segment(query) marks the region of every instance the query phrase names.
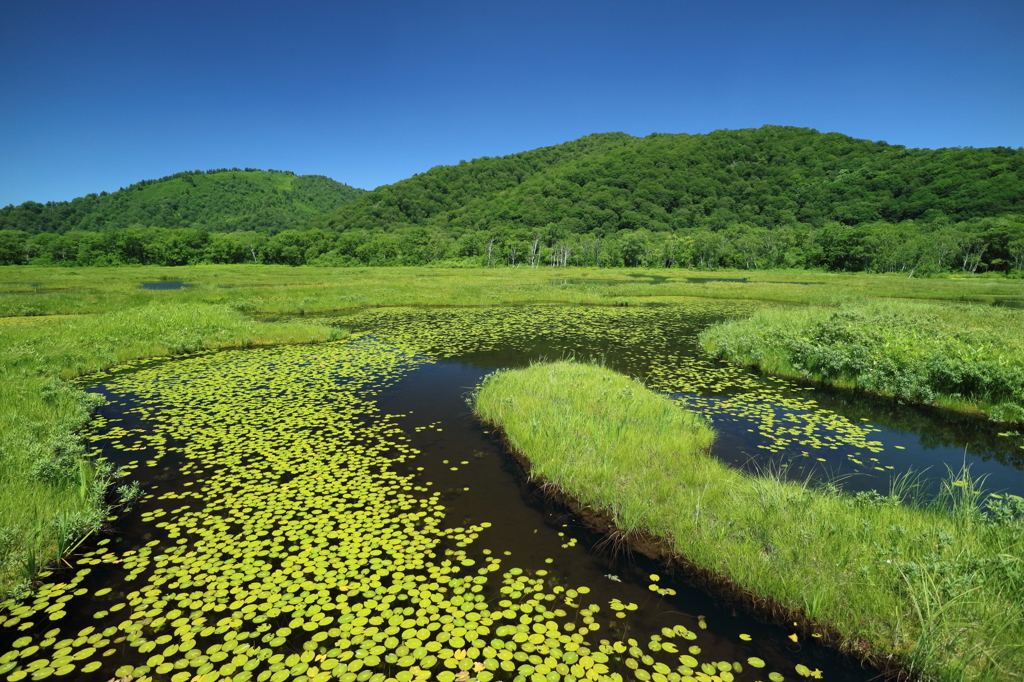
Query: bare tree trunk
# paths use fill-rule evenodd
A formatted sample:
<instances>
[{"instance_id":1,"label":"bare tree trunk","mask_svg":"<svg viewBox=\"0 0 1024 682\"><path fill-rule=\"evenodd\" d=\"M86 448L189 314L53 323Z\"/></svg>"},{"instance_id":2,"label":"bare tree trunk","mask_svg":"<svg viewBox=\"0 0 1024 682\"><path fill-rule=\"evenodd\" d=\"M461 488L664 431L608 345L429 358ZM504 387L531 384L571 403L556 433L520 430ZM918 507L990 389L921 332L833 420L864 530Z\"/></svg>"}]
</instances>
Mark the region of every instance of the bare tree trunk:
<instances>
[{"instance_id":1,"label":"bare tree trunk","mask_svg":"<svg viewBox=\"0 0 1024 682\"><path fill-rule=\"evenodd\" d=\"M488 243L487 250L488 268L492 267L491 266L492 256L492 251L495 238L491 237Z\"/></svg>"},{"instance_id":2,"label":"bare tree trunk","mask_svg":"<svg viewBox=\"0 0 1024 682\"><path fill-rule=\"evenodd\" d=\"M513 244L510 246L510 250L511 264L514 268L516 259L517 251L517 246Z\"/></svg>"},{"instance_id":3,"label":"bare tree trunk","mask_svg":"<svg viewBox=\"0 0 1024 682\"><path fill-rule=\"evenodd\" d=\"M987 249L987 244L980 246L976 254L974 255L971 269L971 273L975 274L977 269L979 265L983 254Z\"/></svg>"}]
</instances>

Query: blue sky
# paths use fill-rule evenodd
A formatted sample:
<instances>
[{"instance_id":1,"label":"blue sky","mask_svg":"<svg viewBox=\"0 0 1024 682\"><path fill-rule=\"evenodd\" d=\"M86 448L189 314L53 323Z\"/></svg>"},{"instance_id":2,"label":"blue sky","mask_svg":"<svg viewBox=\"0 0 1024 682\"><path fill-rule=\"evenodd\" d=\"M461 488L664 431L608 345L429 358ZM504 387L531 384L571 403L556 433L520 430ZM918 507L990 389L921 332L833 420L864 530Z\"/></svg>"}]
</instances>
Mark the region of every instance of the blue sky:
<instances>
[{"instance_id":1,"label":"blue sky","mask_svg":"<svg viewBox=\"0 0 1024 682\"><path fill-rule=\"evenodd\" d=\"M514 2L242 2L142 0L93 3L29 0L0 3L0 204L67 199L189 169L247 166L325 175L368 190L441 164L524 151L606 131L688 133L773 124L803 126L914 147L1024 145L1024 1L956 2L827 2L747 1L687 2L518 0Z\"/></svg>"}]
</instances>

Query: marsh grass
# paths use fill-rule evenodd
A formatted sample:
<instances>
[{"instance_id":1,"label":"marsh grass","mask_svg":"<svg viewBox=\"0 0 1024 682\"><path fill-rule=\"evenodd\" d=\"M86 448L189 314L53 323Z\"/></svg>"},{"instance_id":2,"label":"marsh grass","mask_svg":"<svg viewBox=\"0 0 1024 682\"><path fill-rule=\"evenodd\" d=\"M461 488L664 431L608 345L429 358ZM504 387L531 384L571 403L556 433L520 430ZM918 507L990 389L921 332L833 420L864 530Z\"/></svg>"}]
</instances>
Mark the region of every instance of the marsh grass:
<instances>
[{"instance_id":1,"label":"marsh grass","mask_svg":"<svg viewBox=\"0 0 1024 682\"><path fill-rule=\"evenodd\" d=\"M904 400L988 415L997 421L1024 422L1024 339L1020 332L1024 325L1023 311L1006 308L969 306L903 301L886 301L843 305L838 308L811 307L757 313L744 320L729 321L706 330L699 336L703 348L714 356L782 375L805 377L845 387L858 388Z\"/></svg>"},{"instance_id":2,"label":"marsh grass","mask_svg":"<svg viewBox=\"0 0 1024 682\"><path fill-rule=\"evenodd\" d=\"M384 305L497 305L509 303L554 302L585 304L636 304L671 301L678 297L766 300L833 305L849 301L894 297L991 303L1006 298L1024 298L1024 279L983 278L961 279L948 278L918 279L887 275L821 273L802 271L703 271L575 268L571 269L453 268L333 268L243 265L211 266L169 267L63 268L55 267L9 266L0 268L0 316L17 316L106 312L164 302L234 305L247 312L314 313ZM138 288L143 281L180 280L194 286L178 290L149 291ZM748 283L728 282L689 283L687 277L709 277L749 279ZM9 291L29 291L25 283L39 283L35 293L5 294ZM815 283L813 287L788 282Z\"/></svg>"},{"instance_id":3,"label":"marsh grass","mask_svg":"<svg viewBox=\"0 0 1024 682\"><path fill-rule=\"evenodd\" d=\"M226 306L169 303L95 315L49 317L7 318L0 326L0 482L0 593L8 592L75 545L82 535L92 531L103 521L106 487L114 472L89 464L78 432L101 399L74 386L68 380L131 360L209 349L325 340L338 336L338 330L310 323L261 324Z\"/></svg>"},{"instance_id":4,"label":"marsh grass","mask_svg":"<svg viewBox=\"0 0 1024 682\"><path fill-rule=\"evenodd\" d=\"M666 539L676 553L752 593L804 614L823 628L839 633L846 648L871 655L878 663L895 662L914 675L937 680L1003 680L1019 678L1024 670L1024 567L1022 545L1024 504L984 496L968 470L952 472L940 495L926 502L916 497L913 476L895 482L889 497L867 492L852 497L836 488L821 489L775 476L749 475L726 465L707 454L712 432L704 422L629 378L597 366L560 361L491 375L474 397L478 416L501 427L512 446L530 460L532 474L552 482L585 504L609 512L621 530L646 530Z\"/></svg>"}]
</instances>

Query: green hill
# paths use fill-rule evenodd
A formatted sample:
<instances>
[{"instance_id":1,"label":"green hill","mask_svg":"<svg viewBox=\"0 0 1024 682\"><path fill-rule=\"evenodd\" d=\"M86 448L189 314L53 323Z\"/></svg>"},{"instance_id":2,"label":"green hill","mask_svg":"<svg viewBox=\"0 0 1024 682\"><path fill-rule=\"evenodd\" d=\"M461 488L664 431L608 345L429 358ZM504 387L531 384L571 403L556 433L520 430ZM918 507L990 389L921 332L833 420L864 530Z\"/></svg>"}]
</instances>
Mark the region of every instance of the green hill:
<instances>
[{"instance_id":1,"label":"green hill","mask_svg":"<svg viewBox=\"0 0 1024 682\"><path fill-rule=\"evenodd\" d=\"M523 264L762 269L784 267L914 274L941 272L1024 271L1024 149L991 148L914 149L803 128L767 126L757 129L725 130L699 135L654 134L640 139L621 133L596 134L555 146L436 168L366 193L321 177L257 171L187 172L113 193L45 205L29 203L0 210L0 264L162 264L251 262L324 265Z\"/></svg>"},{"instance_id":2,"label":"green hill","mask_svg":"<svg viewBox=\"0 0 1024 682\"><path fill-rule=\"evenodd\" d=\"M311 226L336 231L383 228L399 225L442 222L450 212L462 210L472 202L499 196L538 176L545 177L556 169L580 163L588 159L636 145L639 139L622 133L592 134L566 143L501 157L486 157L452 166L438 166L394 184L380 187L361 196L350 210L336 210L311 221Z\"/></svg>"},{"instance_id":3,"label":"green hill","mask_svg":"<svg viewBox=\"0 0 1024 682\"><path fill-rule=\"evenodd\" d=\"M438 168L372 191L312 222L316 225L334 229L383 228L404 224L437 225L456 232L490 226L536 230L557 226L567 233L611 233L623 229L675 230L689 228L722 229L739 222L770 228L801 224L819 228L831 220L848 226L877 221L958 221L1024 211L1024 149L913 149L802 128L767 126L758 129L724 130L704 135L656 134L641 139L619 134L595 135L574 142L525 153Z\"/></svg>"},{"instance_id":4,"label":"green hill","mask_svg":"<svg viewBox=\"0 0 1024 682\"><path fill-rule=\"evenodd\" d=\"M116 230L131 227L195 228L213 232L251 231L273 233L303 225L313 217L337 208L361 195L365 191L342 184L324 176L298 176L291 172L229 169L184 172L155 180L142 181L112 193L91 194L68 201L43 203L29 202L0 209L0 230L18 230L29 234Z\"/></svg>"}]
</instances>

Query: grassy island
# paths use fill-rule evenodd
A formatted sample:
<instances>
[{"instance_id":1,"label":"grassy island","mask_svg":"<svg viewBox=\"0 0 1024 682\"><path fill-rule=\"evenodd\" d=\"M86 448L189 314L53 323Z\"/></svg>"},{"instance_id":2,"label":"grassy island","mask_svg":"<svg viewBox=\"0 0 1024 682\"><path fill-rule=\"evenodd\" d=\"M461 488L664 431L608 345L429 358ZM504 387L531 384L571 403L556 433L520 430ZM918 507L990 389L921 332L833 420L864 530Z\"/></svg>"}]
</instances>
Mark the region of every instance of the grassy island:
<instances>
[{"instance_id":1,"label":"grassy island","mask_svg":"<svg viewBox=\"0 0 1024 682\"><path fill-rule=\"evenodd\" d=\"M551 482L584 504L607 513L622 530L646 530L663 538L670 550L695 566L715 572L738 587L793 612L801 612L825 632L837 633L843 646L926 678L944 680L1006 680L1024 668L1024 573L1019 564L1023 528L1019 516L991 499L984 514L979 493L967 474L949 479L938 499L922 505L900 496L850 495L835 489L817 489L773 477L749 475L718 461L707 453L713 435L705 422L634 380L598 366L559 361L490 375L474 398L478 416L500 427L513 448L530 461L532 475Z\"/></svg>"}]
</instances>

